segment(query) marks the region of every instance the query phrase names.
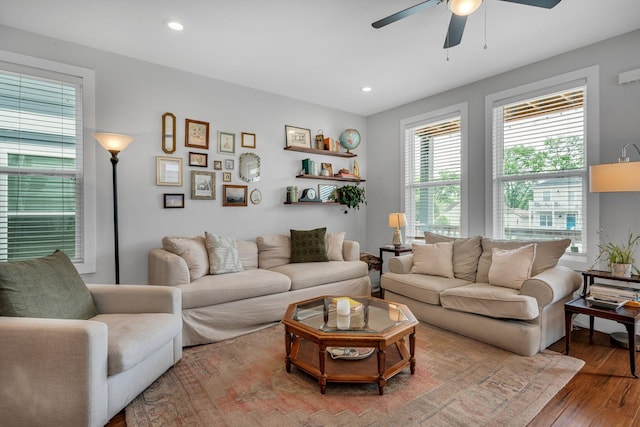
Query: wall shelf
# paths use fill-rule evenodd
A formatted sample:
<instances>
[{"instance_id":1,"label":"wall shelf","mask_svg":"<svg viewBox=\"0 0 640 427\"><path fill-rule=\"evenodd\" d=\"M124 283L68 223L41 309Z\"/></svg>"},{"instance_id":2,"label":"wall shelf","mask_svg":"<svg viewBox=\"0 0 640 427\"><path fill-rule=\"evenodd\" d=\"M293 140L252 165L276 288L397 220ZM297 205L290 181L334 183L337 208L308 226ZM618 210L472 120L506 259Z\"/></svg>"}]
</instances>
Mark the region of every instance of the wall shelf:
<instances>
[{"instance_id":1,"label":"wall shelf","mask_svg":"<svg viewBox=\"0 0 640 427\"><path fill-rule=\"evenodd\" d=\"M331 176L311 175L297 175L296 178L306 179L325 180L333 181L352 182L366 182L366 180L361 178L355 178L339 177Z\"/></svg>"},{"instance_id":2,"label":"wall shelf","mask_svg":"<svg viewBox=\"0 0 640 427\"><path fill-rule=\"evenodd\" d=\"M333 151L316 149L299 147L293 146L285 147L284 150L291 151L302 152L311 154L315 154L331 156L348 158L357 157L357 154L352 153L348 152L337 152Z\"/></svg>"}]
</instances>

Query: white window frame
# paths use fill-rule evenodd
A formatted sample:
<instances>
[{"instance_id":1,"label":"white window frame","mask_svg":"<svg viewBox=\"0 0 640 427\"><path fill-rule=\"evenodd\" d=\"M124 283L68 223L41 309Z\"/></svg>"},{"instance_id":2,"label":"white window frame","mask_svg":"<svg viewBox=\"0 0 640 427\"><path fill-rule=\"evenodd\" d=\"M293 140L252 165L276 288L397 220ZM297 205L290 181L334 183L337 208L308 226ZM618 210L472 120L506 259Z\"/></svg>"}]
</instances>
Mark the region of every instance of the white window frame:
<instances>
[{"instance_id":1,"label":"white window frame","mask_svg":"<svg viewBox=\"0 0 640 427\"><path fill-rule=\"evenodd\" d=\"M91 141L91 135L95 125L95 74L93 70L33 57L0 50L0 60L15 65L18 72L22 68L25 74L29 74L29 70L22 67L36 68L42 72L42 76L46 76L47 72L61 73L82 78L83 108L82 114L83 122L83 211L83 228L82 233L83 245L82 262L73 263L80 274L96 273L96 189L95 166L95 141Z\"/></svg>"},{"instance_id":2,"label":"white window frame","mask_svg":"<svg viewBox=\"0 0 640 427\"><path fill-rule=\"evenodd\" d=\"M494 222L493 203L494 185L493 176L493 109L495 105L509 99L525 99L552 93L555 91L570 87L575 82L582 82L586 88L585 107L585 119L586 123L585 168L588 170L588 165L599 163L600 132L599 125L599 66L591 66L495 93L485 96L485 146L486 152L485 165L486 169L485 196L485 236L493 237ZM573 254L567 253L560 259L560 264L579 270L587 269L591 262L597 255L599 220L599 198L597 194L588 192L588 171L583 181L585 187L584 191L587 217L586 226L587 243L586 254Z\"/></svg>"},{"instance_id":3,"label":"white window frame","mask_svg":"<svg viewBox=\"0 0 640 427\"><path fill-rule=\"evenodd\" d=\"M407 212L408 208L405 193L406 181L405 183L406 173L405 159L406 157L406 130L413 127L420 122L433 122L455 116L460 116L461 148L460 202L460 236L466 236L469 228L468 178L468 102L463 102L429 112L400 120L401 159L400 157L401 169L400 189L401 201L401 212ZM413 232L407 233L407 228L405 228L406 237L419 240L424 238L424 236L412 236Z\"/></svg>"}]
</instances>

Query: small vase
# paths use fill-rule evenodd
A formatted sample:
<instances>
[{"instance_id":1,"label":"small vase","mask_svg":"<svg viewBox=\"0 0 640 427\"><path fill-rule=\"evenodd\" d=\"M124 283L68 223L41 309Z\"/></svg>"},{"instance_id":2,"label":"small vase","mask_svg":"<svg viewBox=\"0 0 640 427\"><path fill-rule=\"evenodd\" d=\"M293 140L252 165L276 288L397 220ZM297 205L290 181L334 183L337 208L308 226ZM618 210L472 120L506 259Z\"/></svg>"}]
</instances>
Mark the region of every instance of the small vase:
<instances>
[{"instance_id":1,"label":"small vase","mask_svg":"<svg viewBox=\"0 0 640 427\"><path fill-rule=\"evenodd\" d=\"M632 265L630 264L614 263L612 266L611 271L613 275L625 277L631 277L631 271Z\"/></svg>"}]
</instances>

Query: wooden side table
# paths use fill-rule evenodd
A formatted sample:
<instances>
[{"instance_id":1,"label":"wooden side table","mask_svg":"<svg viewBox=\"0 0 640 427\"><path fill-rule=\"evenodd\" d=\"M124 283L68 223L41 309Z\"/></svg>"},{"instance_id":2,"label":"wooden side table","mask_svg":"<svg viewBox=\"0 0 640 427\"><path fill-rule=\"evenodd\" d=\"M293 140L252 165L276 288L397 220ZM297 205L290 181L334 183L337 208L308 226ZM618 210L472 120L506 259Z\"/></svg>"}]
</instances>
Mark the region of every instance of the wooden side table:
<instances>
[{"instance_id":1,"label":"wooden side table","mask_svg":"<svg viewBox=\"0 0 640 427\"><path fill-rule=\"evenodd\" d=\"M583 297L579 297L569 302L565 303L565 337L566 353L568 356L570 347L572 326L572 314L584 314L589 316L590 322L590 338L593 334L595 317L616 321L623 324L626 329L629 342L629 356L631 372L634 378L638 378L636 371L636 323L640 318L640 308L635 307L623 306L617 309L611 309L598 307L591 304Z\"/></svg>"},{"instance_id":2,"label":"wooden side table","mask_svg":"<svg viewBox=\"0 0 640 427\"><path fill-rule=\"evenodd\" d=\"M399 246L389 245L384 245L379 248L380 252L380 280L383 273L383 266L384 262L383 253L386 252L393 253L396 257L404 253L409 253L413 251L411 245L403 245Z\"/></svg>"}]
</instances>

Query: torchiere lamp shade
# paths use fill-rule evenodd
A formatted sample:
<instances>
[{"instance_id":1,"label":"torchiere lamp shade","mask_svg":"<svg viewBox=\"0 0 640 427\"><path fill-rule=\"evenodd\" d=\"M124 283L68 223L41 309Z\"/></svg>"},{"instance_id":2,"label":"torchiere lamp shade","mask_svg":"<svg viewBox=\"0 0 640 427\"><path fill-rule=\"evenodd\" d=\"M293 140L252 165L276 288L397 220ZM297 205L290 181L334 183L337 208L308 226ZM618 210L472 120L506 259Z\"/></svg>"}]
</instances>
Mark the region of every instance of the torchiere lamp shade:
<instances>
[{"instance_id":1,"label":"torchiere lamp shade","mask_svg":"<svg viewBox=\"0 0 640 427\"><path fill-rule=\"evenodd\" d=\"M603 164L590 166L590 192L629 192L640 191L640 162L621 162L619 163Z\"/></svg>"},{"instance_id":2,"label":"torchiere lamp shade","mask_svg":"<svg viewBox=\"0 0 640 427\"><path fill-rule=\"evenodd\" d=\"M125 135L112 133L95 133L94 136L96 139L104 149L110 152L116 152L118 153L124 150L134 139L133 137Z\"/></svg>"}]
</instances>

